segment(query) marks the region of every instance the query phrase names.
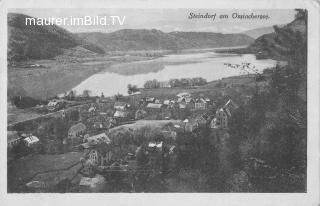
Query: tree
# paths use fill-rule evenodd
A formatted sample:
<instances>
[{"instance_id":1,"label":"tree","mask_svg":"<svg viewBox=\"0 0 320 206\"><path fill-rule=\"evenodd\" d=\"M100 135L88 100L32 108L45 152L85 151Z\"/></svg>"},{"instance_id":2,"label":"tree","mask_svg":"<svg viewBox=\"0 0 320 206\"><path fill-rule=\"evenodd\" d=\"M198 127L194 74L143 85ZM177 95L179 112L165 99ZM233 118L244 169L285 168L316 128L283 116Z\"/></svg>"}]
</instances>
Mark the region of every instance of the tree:
<instances>
[{"instance_id":1,"label":"tree","mask_svg":"<svg viewBox=\"0 0 320 206\"><path fill-rule=\"evenodd\" d=\"M90 90L86 89L84 90L83 91L83 96L87 98L89 98L91 96L92 92Z\"/></svg>"},{"instance_id":2,"label":"tree","mask_svg":"<svg viewBox=\"0 0 320 206\"><path fill-rule=\"evenodd\" d=\"M115 95L114 96L115 101L120 101L123 97L123 95L119 93Z\"/></svg>"},{"instance_id":3,"label":"tree","mask_svg":"<svg viewBox=\"0 0 320 206\"><path fill-rule=\"evenodd\" d=\"M68 94L68 100L74 100L76 96L76 90L71 90Z\"/></svg>"},{"instance_id":4,"label":"tree","mask_svg":"<svg viewBox=\"0 0 320 206\"><path fill-rule=\"evenodd\" d=\"M139 90L136 85L134 85L128 84L127 89L128 87L128 94L132 94L138 91L139 91Z\"/></svg>"}]
</instances>

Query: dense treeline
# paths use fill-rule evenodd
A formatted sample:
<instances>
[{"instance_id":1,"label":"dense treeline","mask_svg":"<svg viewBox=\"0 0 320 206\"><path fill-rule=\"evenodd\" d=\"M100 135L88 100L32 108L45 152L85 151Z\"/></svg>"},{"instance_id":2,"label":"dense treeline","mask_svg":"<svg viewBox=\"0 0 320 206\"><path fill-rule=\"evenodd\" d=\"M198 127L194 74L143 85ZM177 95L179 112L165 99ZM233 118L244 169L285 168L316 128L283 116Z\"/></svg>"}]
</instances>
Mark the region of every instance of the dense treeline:
<instances>
[{"instance_id":1,"label":"dense treeline","mask_svg":"<svg viewBox=\"0 0 320 206\"><path fill-rule=\"evenodd\" d=\"M161 86L162 82L159 81L155 79L153 80L149 80L145 82L144 87L149 89L153 88L168 87L168 85L172 88L175 87L180 87L195 86L199 86L207 84L207 80L201 77L196 77L194 78L187 78L175 79L171 79L167 82L168 84L167 86Z\"/></svg>"},{"instance_id":2,"label":"dense treeline","mask_svg":"<svg viewBox=\"0 0 320 206\"><path fill-rule=\"evenodd\" d=\"M306 190L307 132L306 128L307 116L306 98L305 100L306 89L304 85L306 84L307 62L307 49L306 33L295 31L288 26L283 29L275 28L275 43L267 46L273 54L277 53L282 55L289 64L283 67L278 65L270 71L271 75L270 86L268 90L261 91L257 88L256 92L248 105L242 107L233 118L233 121L230 130L231 139L236 149L237 156L241 157L242 166L238 169L244 169L246 159L253 157L257 158L262 161L268 166L262 172L256 173L251 170L246 170L253 184L258 191L271 192L302 192ZM302 10L298 10L296 16L300 22L305 22L306 15L306 11Z\"/></svg>"}]
</instances>

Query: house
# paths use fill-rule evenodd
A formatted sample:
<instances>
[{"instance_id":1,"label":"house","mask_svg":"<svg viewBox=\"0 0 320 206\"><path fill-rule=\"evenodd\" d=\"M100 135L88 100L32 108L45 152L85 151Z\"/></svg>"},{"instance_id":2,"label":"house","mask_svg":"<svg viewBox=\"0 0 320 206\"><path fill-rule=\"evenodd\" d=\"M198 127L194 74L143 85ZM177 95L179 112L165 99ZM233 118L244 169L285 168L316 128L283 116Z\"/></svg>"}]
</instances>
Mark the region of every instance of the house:
<instances>
[{"instance_id":1,"label":"house","mask_svg":"<svg viewBox=\"0 0 320 206\"><path fill-rule=\"evenodd\" d=\"M208 126L212 129L218 129L219 128L218 124L219 125L217 121L217 118L213 118L210 123L210 126Z\"/></svg>"},{"instance_id":2,"label":"house","mask_svg":"<svg viewBox=\"0 0 320 206\"><path fill-rule=\"evenodd\" d=\"M230 99L229 99L225 105L224 104L223 108L227 109L231 112L233 112L235 110L239 108L239 107L235 102Z\"/></svg>"},{"instance_id":3,"label":"house","mask_svg":"<svg viewBox=\"0 0 320 206\"><path fill-rule=\"evenodd\" d=\"M7 145L8 149L12 149L14 146L19 144L21 140L21 138L16 131L8 131L7 134Z\"/></svg>"},{"instance_id":4,"label":"house","mask_svg":"<svg viewBox=\"0 0 320 206\"><path fill-rule=\"evenodd\" d=\"M230 114L229 110L222 108L221 108L216 111L216 115L214 119L212 120L210 124L210 128L215 129L228 129L228 120L231 116L231 112Z\"/></svg>"},{"instance_id":5,"label":"house","mask_svg":"<svg viewBox=\"0 0 320 206\"><path fill-rule=\"evenodd\" d=\"M77 124L76 124L70 127L68 131L68 138L75 138L80 137L80 136L85 134L87 128L86 125L82 124L84 123L79 123Z\"/></svg>"},{"instance_id":6,"label":"house","mask_svg":"<svg viewBox=\"0 0 320 206\"><path fill-rule=\"evenodd\" d=\"M180 98L181 97L191 97L191 94L187 92L183 92L176 95Z\"/></svg>"},{"instance_id":7,"label":"house","mask_svg":"<svg viewBox=\"0 0 320 206\"><path fill-rule=\"evenodd\" d=\"M93 113L96 111L96 106L92 105L88 110L88 112Z\"/></svg>"},{"instance_id":8,"label":"house","mask_svg":"<svg viewBox=\"0 0 320 206\"><path fill-rule=\"evenodd\" d=\"M54 111L64 108L66 104L67 103L63 100L53 99L55 100L52 100L48 103L47 108L50 111Z\"/></svg>"},{"instance_id":9,"label":"house","mask_svg":"<svg viewBox=\"0 0 320 206\"><path fill-rule=\"evenodd\" d=\"M187 107L186 103L179 103L179 109L185 109Z\"/></svg>"},{"instance_id":10,"label":"house","mask_svg":"<svg viewBox=\"0 0 320 206\"><path fill-rule=\"evenodd\" d=\"M165 100L164 99L163 104L169 108L172 108L173 106L176 102L175 100Z\"/></svg>"},{"instance_id":11,"label":"house","mask_svg":"<svg viewBox=\"0 0 320 206\"><path fill-rule=\"evenodd\" d=\"M102 133L100 134L88 137L85 138L85 142L86 141L92 145L97 145L95 144L103 143L110 144L111 142L111 141L108 136L104 133Z\"/></svg>"},{"instance_id":12,"label":"house","mask_svg":"<svg viewBox=\"0 0 320 206\"><path fill-rule=\"evenodd\" d=\"M117 110L114 114L113 116L116 118L123 118L127 117L128 113L124 111L120 110Z\"/></svg>"},{"instance_id":13,"label":"house","mask_svg":"<svg viewBox=\"0 0 320 206\"><path fill-rule=\"evenodd\" d=\"M24 143L25 141L26 146L31 147L36 144L39 143L39 139L35 136L31 135L23 139Z\"/></svg>"},{"instance_id":14,"label":"house","mask_svg":"<svg viewBox=\"0 0 320 206\"><path fill-rule=\"evenodd\" d=\"M153 149L157 151L162 151L163 149L163 142L162 141L160 142L149 142L148 147L149 149Z\"/></svg>"},{"instance_id":15,"label":"house","mask_svg":"<svg viewBox=\"0 0 320 206\"><path fill-rule=\"evenodd\" d=\"M155 100L155 98L153 97L147 97L146 99L145 97L145 102L149 103L153 103Z\"/></svg>"},{"instance_id":16,"label":"house","mask_svg":"<svg viewBox=\"0 0 320 206\"><path fill-rule=\"evenodd\" d=\"M163 105L163 104L149 103L147 106L148 109L161 109Z\"/></svg>"},{"instance_id":17,"label":"house","mask_svg":"<svg viewBox=\"0 0 320 206\"><path fill-rule=\"evenodd\" d=\"M109 145L102 145L104 146L95 145L93 150L92 148L89 153L87 155L87 160L91 165L98 166L104 166L110 163L113 159L114 155Z\"/></svg>"},{"instance_id":18,"label":"house","mask_svg":"<svg viewBox=\"0 0 320 206\"><path fill-rule=\"evenodd\" d=\"M211 102L210 98L206 97L204 99L207 103Z\"/></svg>"},{"instance_id":19,"label":"house","mask_svg":"<svg viewBox=\"0 0 320 206\"><path fill-rule=\"evenodd\" d=\"M162 102L158 99L155 99L154 103L156 104L160 104Z\"/></svg>"},{"instance_id":20,"label":"house","mask_svg":"<svg viewBox=\"0 0 320 206\"><path fill-rule=\"evenodd\" d=\"M101 192L105 186L105 184L106 182L104 177L98 174L96 176L92 178L86 177L81 177L79 184L79 191L84 193L85 192Z\"/></svg>"},{"instance_id":21,"label":"house","mask_svg":"<svg viewBox=\"0 0 320 206\"><path fill-rule=\"evenodd\" d=\"M163 104L169 106L171 103L171 101L169 100L165 100L164 99Z\"/></svg>"},{"instance_id":22,"label":"house","mask_svg":"<svg viewBox=\"0 0 320 206\"><path fill-rule=\"evenodd\" d=\"M184 131L187 132L192 132L196 129L198 128L198 123L194 121L188 120L190 119L186 119L183 121L184 125Z\"/></svg>"},{"instance_id":23,"label":"house","mask_svg":"<svg viewBox=\"0 0 320 206\"><path fill-rule=\"evenodd\" d=\"M122 110L123 111L129 108L130 106L131 105L125 102L115 102L114 107L114 109L118 110Z\"/></svg>"},{"instance_id":24,"label":"house","mask_svg":"<svg viewBox=\"0 0 320 206\"><path fill-rule=\"evenodd\" d=\"M205 110L207 107L207 101L206 103L205 99L201 98L199 98L195 100L195 109L198 110Z\"/></svg>"},{"instance_id":25,"label":"house","mask_svg":"<svg viewBox=\"0 0 320 206\"><path fill-rule=\"evenodd\" d=\"M178 103L182 103L187 104L195 103L194 99L190 97L179 97L177 101Z\"/></svg>"}]
</instances>

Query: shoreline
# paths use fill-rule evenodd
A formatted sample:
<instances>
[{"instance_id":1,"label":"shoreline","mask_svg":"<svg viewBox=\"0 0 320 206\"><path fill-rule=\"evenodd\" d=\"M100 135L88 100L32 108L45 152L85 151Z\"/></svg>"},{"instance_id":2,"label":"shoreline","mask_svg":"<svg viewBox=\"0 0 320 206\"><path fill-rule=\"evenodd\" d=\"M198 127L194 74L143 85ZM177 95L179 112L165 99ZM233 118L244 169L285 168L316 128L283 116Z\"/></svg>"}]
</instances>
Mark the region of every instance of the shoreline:
<instances>
[{"instance_id":1,"label":"shoreline","mask_svg":"<svg viewBox=\"0 0 320 206\"><path fill-rule=\"evenodd\" d=\"M69 61L65 62L56 60L33 60L22 62L26 64L40 65L40 68L32 68L16 67L8 66L8 98L15 96L28 96L36 99L43 100L48 99L72 89L86 79L97 73L104 71L113 71L115 66L119 65L133 63L142 63L149 64L153 63L166 64L184 64L189 62L169 61L165 59L165 55L172 54L176 55L183 54L192 54L196 52L200 53L214 51L221 48L208 48L204 49L198 49L174 51L170 52L166 51L160 56L153 57L128 55L115 56L101 55L86 58L84 62L82 59L75 60L76 62ZM128 73L127 71L123 72L115 71L119 74L124 74ZM190 60L190 62L198 62L196 58L195 60Z\"/></svg>"}]
</instances>

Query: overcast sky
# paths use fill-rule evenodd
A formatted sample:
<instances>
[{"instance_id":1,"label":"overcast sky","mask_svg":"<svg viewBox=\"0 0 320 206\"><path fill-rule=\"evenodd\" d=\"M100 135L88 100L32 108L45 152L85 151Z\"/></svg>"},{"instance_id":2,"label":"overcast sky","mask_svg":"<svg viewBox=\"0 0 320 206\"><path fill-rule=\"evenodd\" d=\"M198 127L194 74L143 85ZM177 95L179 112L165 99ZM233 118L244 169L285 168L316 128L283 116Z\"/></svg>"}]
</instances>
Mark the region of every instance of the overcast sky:
<instances>
[{"instance_id":1,"label":"overcast sky","mask_svg":"<svg viewBox=\"0 0 320 206\"><path fill-rule=\"evenodd\" d=\"M71 32L110 32L125 28L134 29L158 29L165 32L180 31L203 31L225 33L238 33L257 28L289 23L293 20L295 12L294 10L245 10L200 9L121 9L113 9L109 8L107 9L10 9L9 12L21 13L35 17L49 18L54 17L68 18L73 17L96 16L120 16L121 19L126 15L124 25L110 26L80 26L60 25ZM234 13L243 14L251 14L252 12L255 14L268 15L270 18L266 20L254 19L256 20L248 19L246 20L234 19L230 16ZM217 15L216 20L208 19L188 19L190 12L197 14L205 14L207 13L212 14L216 13ZM218 16L222 14L229 14L229 19L219 19Z\"/></svg>"}]
</instances>

